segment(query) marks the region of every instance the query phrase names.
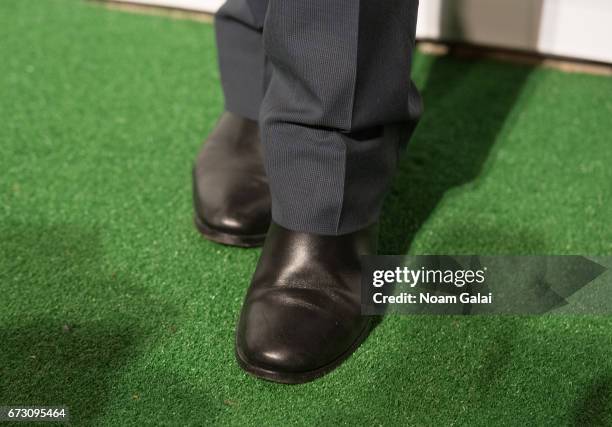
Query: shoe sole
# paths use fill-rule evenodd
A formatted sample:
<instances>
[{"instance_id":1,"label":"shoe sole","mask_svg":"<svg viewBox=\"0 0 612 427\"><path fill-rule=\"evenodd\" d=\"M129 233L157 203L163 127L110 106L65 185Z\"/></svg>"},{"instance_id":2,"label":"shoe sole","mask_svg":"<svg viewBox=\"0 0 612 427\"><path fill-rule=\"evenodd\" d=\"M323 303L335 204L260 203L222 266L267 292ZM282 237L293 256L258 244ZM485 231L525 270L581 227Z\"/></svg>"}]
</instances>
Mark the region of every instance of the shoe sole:
<instances>
[{"instance_id":1,"label":"shoe sole","mask_svg":"<svg viewBox=\"0 0 612 427\"><path fill-rule=\"evenodd\" d=\"M255 235L240 235L232 234L220 231L213 228L208 225L197 216L194 216L194 224L196 228L205 239L224 245L246 248L250 248L259 247L263 245L267 233Z\"/></svg>"},{"instance_id":2,"label":"shoe sole","mask_svg":"<svg viewBox=\"0 0 612 427\"><path fill-rule=\"evenodd\" d=\"M235 344L235 356L237 361L241 368L249 374L257 378L273 382L285 384L301 384L309 382L321 377L332 371L336 368L352 355L367 337L371 331L372 321L370 317L357 338L348 349L344 351L341 355L326 365L311 371L297 372L285 372L275 371L259 367L246 361L244 357L240 352Z\"/></svg>"}]
</instances>

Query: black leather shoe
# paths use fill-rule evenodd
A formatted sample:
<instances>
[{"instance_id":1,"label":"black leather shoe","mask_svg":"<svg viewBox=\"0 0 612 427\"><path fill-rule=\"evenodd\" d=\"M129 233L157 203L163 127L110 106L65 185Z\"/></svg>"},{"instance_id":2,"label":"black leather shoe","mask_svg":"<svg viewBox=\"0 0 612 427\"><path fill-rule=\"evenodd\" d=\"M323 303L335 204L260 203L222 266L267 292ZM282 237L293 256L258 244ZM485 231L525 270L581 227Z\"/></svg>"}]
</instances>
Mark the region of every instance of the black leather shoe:
<instances>
[{"instance_id":1,"label":"black leather shoe","mask_svg":"<svg viewBox=\"0 0 612 427\"><path fill-rule=\"evenodd\" d=\"M370 317L361 316L360 295L361 267L359 255L376 254L377 226L375 225L351 234L339 236L324 236L292 231L272 223L256 270L244 302L236 334L236 357L241 367L257 377L277 382L294 384L310 381L331 371L354 352L370 331Z\"/></svg>"},{"instance_id":2,"label":"black leather shoe","mask_svg":"<svg viewBox=\"0 0 612 427\"><path fill-rule=\"evenodd\" d=\"M197 228L207 239L224 244L245 247L262 246L271 221L271 201L267 177L264 169L258 124L254 121L240 117L230 112L225 112L198 155L193 171L193 194L195 213L194 221Z\"/></svg>"}]
</instances>

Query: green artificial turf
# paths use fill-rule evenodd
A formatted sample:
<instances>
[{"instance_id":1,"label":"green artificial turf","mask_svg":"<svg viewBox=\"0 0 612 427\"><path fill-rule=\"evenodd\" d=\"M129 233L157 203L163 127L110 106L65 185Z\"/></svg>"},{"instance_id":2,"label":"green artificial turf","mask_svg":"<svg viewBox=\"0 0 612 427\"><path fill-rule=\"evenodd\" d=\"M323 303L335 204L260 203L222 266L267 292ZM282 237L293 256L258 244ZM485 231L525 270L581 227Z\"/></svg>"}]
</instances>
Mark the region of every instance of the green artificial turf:
<instances>
[{"instance_id":1,"label":"green artificial turf","mask_svg":"<svg viewBox=\"0 0 612 427\"><path fill-rule=\"evenodd\" d=\"M109 11L99 5L67 0L2 0L0 12L0 405L68 405L75 425L334 425L533 425L612 424L612 318L577 316L517 317L387 316L352 358L328 376L307 385L285 386L257 380L240 371L233 356L234 324L260 250L241 250L216 245L201 239L192 226L190 166L201 141L223 110L212 25ZM569 254L612 255L612 79L488 61L433 57L417 54L413 75L423 94L426 112L404 158L384 211L381 242L384 253L503 254Z\"/></svg>"}]
</instances>

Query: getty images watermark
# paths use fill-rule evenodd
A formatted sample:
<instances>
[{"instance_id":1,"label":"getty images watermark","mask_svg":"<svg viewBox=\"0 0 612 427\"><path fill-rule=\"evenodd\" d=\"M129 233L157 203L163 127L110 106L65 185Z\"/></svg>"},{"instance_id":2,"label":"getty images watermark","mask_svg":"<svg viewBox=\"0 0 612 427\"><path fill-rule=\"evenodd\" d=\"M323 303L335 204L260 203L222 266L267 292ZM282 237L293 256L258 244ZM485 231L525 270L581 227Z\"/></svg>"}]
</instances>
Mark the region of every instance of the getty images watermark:
<instances>
[{"instance_id":1,"label":"getty images watermark","mask_svg":"<svg viewBox=\"0 0 612 427\"><path fill-rule=\"evenodd\" d=\"M377 315L391 313L416 314L541 314L545 313L612 314L612 276L607 269L612 266L612 257L553 256L366 256L362 258L362 313L366 315Z\"/></svg>"}]
</instances>

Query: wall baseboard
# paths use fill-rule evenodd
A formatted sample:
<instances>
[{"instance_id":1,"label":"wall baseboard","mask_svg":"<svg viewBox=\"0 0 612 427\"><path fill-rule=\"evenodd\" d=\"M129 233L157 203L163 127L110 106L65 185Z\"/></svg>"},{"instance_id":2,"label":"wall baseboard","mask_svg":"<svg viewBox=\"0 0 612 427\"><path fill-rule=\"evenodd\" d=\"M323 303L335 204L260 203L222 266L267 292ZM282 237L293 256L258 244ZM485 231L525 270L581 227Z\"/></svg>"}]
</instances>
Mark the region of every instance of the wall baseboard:
<instances>
[{"instance_id":1,"label":"wall baseboard","mask_svg":"<svg viewBox=\"0 0 612 427\"><path fill-rule=\"evenodd\" d=\"M215 13L224 2L224 0L112 0L116 2L146 5L184 10L189 10L198 12Z\"/></svg>"},{"instance_id":2,"label":"wall baseboard","mask_svg":"<svg viewBox=\"0 0 612 427\"><path fill-rule=\"evenodd\" d=\"M422 39L452 41L508 49L512 49L540 54L607 63L612 64L612 50L609 45L612 38L612 3L608 0L429 0L420 2L419 17L417 28L417 38ZM114 0L112 1L210 13L215 13L225 0Z\"/></svg>"}]
</instances>

